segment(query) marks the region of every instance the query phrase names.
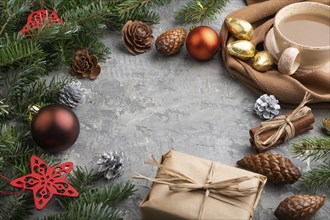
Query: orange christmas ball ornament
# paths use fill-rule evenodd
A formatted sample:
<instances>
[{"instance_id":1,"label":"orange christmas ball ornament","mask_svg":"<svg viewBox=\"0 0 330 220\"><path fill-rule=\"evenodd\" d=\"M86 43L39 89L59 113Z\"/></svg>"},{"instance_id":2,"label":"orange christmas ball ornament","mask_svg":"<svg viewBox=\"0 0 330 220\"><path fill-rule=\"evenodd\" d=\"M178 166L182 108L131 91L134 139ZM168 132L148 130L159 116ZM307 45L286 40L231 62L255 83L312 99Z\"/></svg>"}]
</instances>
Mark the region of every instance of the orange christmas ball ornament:
<instances>
[{"instance_id":1,"label":"orange christmas ball ornament","mask_svg":"<svg viewBox=\"0 0 330 220\"><path fill-rule=\"evenodd\" d=\"M215 54L218 50L220 45L220 40L218 35L212 28L205 26L198 26L200 27L193 28L188 35L186 41L186 46L189 53L195 58L203 61L211 59Z\"/></svg>"}]
</instances>

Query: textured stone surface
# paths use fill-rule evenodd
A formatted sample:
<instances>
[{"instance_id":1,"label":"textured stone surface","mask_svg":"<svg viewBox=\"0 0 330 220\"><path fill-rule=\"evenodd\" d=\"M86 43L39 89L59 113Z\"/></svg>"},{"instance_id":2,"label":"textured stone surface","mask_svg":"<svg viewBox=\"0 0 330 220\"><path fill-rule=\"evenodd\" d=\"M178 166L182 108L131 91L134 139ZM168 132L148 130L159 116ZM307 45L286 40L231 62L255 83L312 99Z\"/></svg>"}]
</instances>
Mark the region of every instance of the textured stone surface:
<instances>
[{"instance_id":1,"label":"textured stone surface","mask_svg":"<svg viewBox=\"0 0 330 220\"><path fill-rule=\"evenodd\" d=\"M102 72L95 81L85 80L81 81L86 90L82 103L75 110L81 124L81 132L76 144L62 155L62 159L72 161L77 165L85 165L91 168L97 168L96 163L98 156L106 150L117 149L123 151L128 158L123 176L119 180L128 180L137 172L149 176L153 176L156 170L142 162L153 154L158 157L169 150L173 149L229 165L235 166L237 160L251 153L248 129L262 122L252 111L255 100L259 98L226 72L218 53L212 60L205 62L196 61L188 53L184 45L178 55L171 57L166 57L158 53L154 48L145 54L134 56L127 51L121 42L119 33L113 32L105 36L103 40L112 50L111 58L101 64ZM273 213L279 203L285 198L298 192L296 185L288 186L274 186L267 183L258 207L255 213L255 219L276 219ZM155 38L166 30L178 26L174 20L174 11L186 1L172 1L169 7L160 9L161 19L160 24L153 26ZM151 184L145 181L134 181L139 189L137 195L129 199L122 207L127 210L127 219L140 219L138 204L147 194ZM225 17L228 13L244 6L243 0L232 0L225 10L217 19L209 25L218 32ZM309 169L306 162L301 162L292 156L291 147L285 144L270 151L284 154L304 172ZM320 135L321 121L330 114L325 110L315 110L316 120L314 129L304 136ZM329 219L330 213L329 208L330 204L328 198L325 204L314 219ZM40 216L60 209L52 204L36 215ZM282 113L288 112L288 109L283 109ZM329 199L330 193L325 192ZM190 26L184 26L188 31ZM65 69L59 72L69 72Z\"/></svg>"}]
</instances>

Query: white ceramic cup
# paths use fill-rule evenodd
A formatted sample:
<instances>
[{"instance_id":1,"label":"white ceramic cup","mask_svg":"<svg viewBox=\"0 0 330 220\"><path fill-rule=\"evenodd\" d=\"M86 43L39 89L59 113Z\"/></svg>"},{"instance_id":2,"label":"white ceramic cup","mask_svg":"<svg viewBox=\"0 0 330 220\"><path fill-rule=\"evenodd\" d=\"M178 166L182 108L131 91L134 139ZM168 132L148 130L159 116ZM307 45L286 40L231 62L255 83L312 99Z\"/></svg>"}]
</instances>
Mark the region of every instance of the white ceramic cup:
<instances>
[{"instance_id":1,"label":"white ceramic cup","mask_svg":"<svg viewBox=\"0 0 330 220\"><path fill-rule=\"evenodd\" d=\"M281 31L279 27L279 23L284 19L290 16L298 14L305 14L318 15L330 19L330 6L324 4L312 2L303 2L291 4L283 8L276 14L274 22L274 30L275 40L281 54L278 63L278 68L280 72L286 74L290 75L294 73L298 68L309 69L314 69L319 68L323 66L329 62L330 56L330 44L323 46L310 46L297 43L287 38ZM313 38L313 33L311 33L310 37Z\"/></svg>"}]
</instances>

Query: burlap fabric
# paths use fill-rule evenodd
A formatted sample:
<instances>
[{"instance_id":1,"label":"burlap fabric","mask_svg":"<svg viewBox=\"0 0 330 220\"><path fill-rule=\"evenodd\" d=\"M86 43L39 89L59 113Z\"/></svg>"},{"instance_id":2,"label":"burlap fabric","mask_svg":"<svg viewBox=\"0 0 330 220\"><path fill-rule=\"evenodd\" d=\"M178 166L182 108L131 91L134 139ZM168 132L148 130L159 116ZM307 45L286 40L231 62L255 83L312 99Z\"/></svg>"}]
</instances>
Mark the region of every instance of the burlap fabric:
<instances>
[{"instance_id":1,"label":"burlap fabric","mask_svg":"<svg viewBox=\"0 0 330 220\"><path fill-rule=\"evenodd\" d=\"M266 93L275 95L279 99L282 106L287 107L295 107L301 102L307 90L311 95L312 100L309 105L311 108L330 108L330 75L329 68L323 68L311 71L305 72L298 71L294 74L290 76L282 74L277 70L277 66L270 70L264 73L259 72L252 67L252 61L242 61L228 54L226 47L227 44L235 40L228 32L226 25L223 23L220 33L222 59L228 71L254 92L259 95ZM282 8L293 3L299 2L299 0L270 0L266 1L258 0L247 0L248 6L228 14L227 17L240 18L252 23L255 29L254 37L251 42L256 46L263 44L266 34L271 28L273 23L273 19L276 13ZM313 0L325 4L330 5L330 0Z\"/></svg>"}]
</instances>

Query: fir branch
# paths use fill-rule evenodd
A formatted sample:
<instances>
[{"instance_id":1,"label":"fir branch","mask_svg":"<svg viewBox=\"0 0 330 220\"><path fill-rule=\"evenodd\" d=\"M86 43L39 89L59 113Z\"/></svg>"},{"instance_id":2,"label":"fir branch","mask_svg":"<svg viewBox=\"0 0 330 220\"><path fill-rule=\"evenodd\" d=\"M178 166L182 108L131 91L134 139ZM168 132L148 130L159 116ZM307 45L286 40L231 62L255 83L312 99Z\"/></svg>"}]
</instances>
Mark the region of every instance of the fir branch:
<instances>
[{"instance_id":1,"label":"fir branch","mask_svg":"<svg viewBox=\"0 0 330 220\"><path fill-rule=\"evenodd\" d=\"M91 188L94 184L102 178L102 174L92 171L94 170L88 170L79 166L77 166L70 174L67 179L68 179L68 181L75 189L79 191L80 195ZM57 198L57 199L62 208L67 209L72 201L72 198L63 197Z\"/></svg>"},{"instance_id":2,"label":"fir branch","mask_svg":"<svg viewBox=\"0 0 330 220\"><path fill-rule=\"evenodd\" d=\"M330 163L329 161L309 171L301 177L299 187L302 190L309 190L313 192L317 192L321 189L330 189Z\"/></svg>"},{"instance_id":3,"label":"fir branch","mask_svg":"<svg viewBox=\"0 0 330 220\"><path fill-rule=\"evenodd\" d=\"M108 13L110 13L107 7L105 7L103 2L99 1L99 2L81 6L79 6L75 8L65 12L61 17L62 17L64 21L69 22L76 25L81 27L80 30L81 32L90 34L93 33L94 35L97 34L103 33L106 27L105 23Z\"/></svg>"},{"instance_id":4,"label":"fir branch","mask_svg":"<svg viewBox=\"0 0 330 220\"><path fill-rule=\"evenodd\" d=\"M170 0L125 0L120 3L120 5L119 3L115 9L116 15L117 13L119 17L122 21L124 23L128 20L140 20L145 21L151 24L154 24L159 23L159 15L151 10L153 8L157 6L163 6L167 5L172 1Z\"/></svg>"},{"instance_id":5,"label":"fir branch","mask_svg":"<svg viewBox=\"0 0 330 220\"><path fill-rule=\"evenodd\" d=\"M43 58L45 55L40 46L36 43L28 40L24 40L22 36L15 34L11 35L5 35L5 37L0 39L2 45L0 48L0 68L9 67L13 68L14 67L23 69L28 68L30 64L39 65L44 65L44 60Z\"/></svg>"},{"instance_id":6,"label":"fir branch","mask_svg":"<svg viewBox=\"0 0 330 220\"><path fill-rule=\"evenodd\" d=\"M124 214L121 210L113 209L112 207L101 204L91 203L85 203L81 204L72 206L69 207L69 211L66 213L62 213L55 215L48 216L37 220L71 220L75 219L84 220L91 220L89 219L98 220L120 220L124 218Z\"/></svg>"},{"instance_id":7,"label":"fir branch","mask_svg":"<svg viewBox=\"0 0 330 220\"><path fill-rule=\"evenodd\" d=\"M61 23L50 26L46 24L43 25L43 26L36 30L31 30L29 33L35 36L29 40L36 42L42 45L50 45L54 42L65 39L72 39L73 36L76 35L81 28L75 24L69 23L71 22L67 22L65 23ZM45 49L47 52L47 46Z\"/></svg>"},{"instance_id":8,"label":"fir branch","mask_svg":"<svg viewBox=\"0 0 330 220\"><path fill-rule=\"evenodd\" d=\"M74 56L78 48L84 48L88 49L89 53L97 57L99 62L105 61L109 56L110 52L110 49L102 42L94 36L90 35L78 35L72 38L73 39L67 40L59 41L51 46L53 52L52 59L60 61L63 64L70 65Z\"/></svg>"},{"instance_id":9,"label":"fir branch","mask_svg":"<svg viewBox=\"0 0 330 220\"><path fill-rule=\"evenodd\" d=\"M110 185L103 187L96 188L92 188L88 190L83 193L75 200L71 203L96 203L100 204L101 203L108 206L113 207L117 205L120 202L132 195L133 195L136 190L134 185L129 182L124 183L126 184L118 183L114 183Z\"/></svg>"},{"instance_id":10,"label":"fir branch","mask_svg":"<svg viewBox=\"0 0 330 220\"><path fill-rule=\"evenodd\" d=\"M176 12L176 19L178 22L185 23L196 23L205 21L209 22L214 20L216 17L224 8L229 1L230 0L192 0L189 2Z\"/></svg>"},{"instance_id":11,"label":"fir branch","mask_svg":"<svg viewBox=\"0 0 330 220\"><path fill-rule=\"evenodd\" d=\"M9 114L8 110L9 106L10 105L5 104L4 99L3 99L1 100L0 101L0 118L7 117L5 116Z\"/></svg>"},{"instance_id":12,"label":"fir branch","mask_svg":"<svg viewBox=\"0 0 330 220\"><path fill-rule=\"evenodd\" d=\"M37 105L39 104L43 105L47 104L56 103L58 99L60 92L72 79L68 78L53 77L50 81L38 79L39 80L34 81L29 78L33 75L23 75L20 77L15 77L14 80L8 80L9 86L7 84L9 93L7 96L7 103L10 103L10 114L13 118L20 119L24 121L27 121L29 117L29 107L33 105Z\"/></svg>"},{"instance_id":13,"label":"fir branch","mask_svg":"<svg viewBox=\"0 0 330 220\"><path fill-rule=\"evenodd\" d=\"M1 196L0 199L0 219L7 220L18 220L25 219L30 215L31 215L34 208L31 193L27 194L28 193L22 193L24 194L16 195L11 195Z\"/></svg>"},{"instance_id":14,"label":"fir branch","mask_svg":"<svg viewBox=\"0 0 330 220\"><path fill-rule=\"evenodd\" d=\"M1 16L0 17L0 37L5 33L15 31L17 25L18 19L19 16L27 11L28 7L28 6L25 1L16 0L12 0L10 1L2 1L0 4L0 12Z\"/></svg>"},{"instance_id":15,"label":"fir branch","mask_svg":"<svg viewBox=\"0 0 330 220\"><path fill-rule=\"evenodd\" d=\"M314 137L312 138L305 138L300 140L300 142L291 144L293 147L293 151L296 156L302 158L302 160L307 160L305 159L311 158L312 161L320 160L321 159L326 160L330 160L330 137Z\"/></svg>"}]
</instances>

